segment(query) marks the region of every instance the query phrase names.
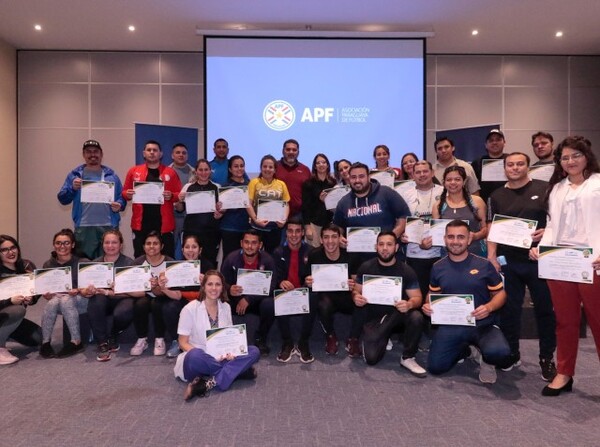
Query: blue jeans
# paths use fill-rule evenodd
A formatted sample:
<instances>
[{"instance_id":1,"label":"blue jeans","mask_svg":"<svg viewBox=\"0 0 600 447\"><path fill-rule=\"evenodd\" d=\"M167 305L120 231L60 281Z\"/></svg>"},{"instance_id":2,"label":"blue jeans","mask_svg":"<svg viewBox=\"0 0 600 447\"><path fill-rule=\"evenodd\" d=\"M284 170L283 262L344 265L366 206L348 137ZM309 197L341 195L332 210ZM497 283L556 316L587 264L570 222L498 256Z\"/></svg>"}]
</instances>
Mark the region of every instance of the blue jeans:
<instances>
[{"instance_id":1,"label":"blue jeans","mask_svg":"<svg viewBox=\"0 0 600 447\"><path fill-rule=\"evenodd\" d=\"M505 276L505 288L507 295L507 301L499 313L500 317L500 327L509 344L513 355L517 355L519 351L519 341L521 329L521 322L522 310L525 292L525 287L529 288L530 293L534 306L534 312L539 338L539 354L540 358L552 359L556 346L556 321L549 289L545 280L538 278L538 264L533 262L516 262L509 260L508 264L502 267L502 272Z\"/></svg>"},{"instance_id":2,"label":"blue jeans","mask_svg":"<svg viewBox=\"0 0 600 447\"><path fill-rule=\"evenodd\" d=\"M235 379L242 373L247 370L260 359L260 351L254 346L249 345L247 355L237 357L230 361L219 361L201 349L195 348L188 351L184 358L183 369L185 380L188 382L199 376L213 376L216 382L216 386L219 390L224 391L228 390Z\"/></svg>"},{"instance_id":3,"label":"blue jeans","mask_svg":"<svg viewBox=\"0 0 600 447\"><path fill-rule=\"evenodd\" d=\"M510 363L510 349L507 341L499 328L495 325L476 327L441 325L435 330L429 352L428 361L428 370L433 374L441 374L448 371L462 358L469 345L474 345L480 349L484 362L493 365L503 367Z\"/></svg>"}]
</instances>

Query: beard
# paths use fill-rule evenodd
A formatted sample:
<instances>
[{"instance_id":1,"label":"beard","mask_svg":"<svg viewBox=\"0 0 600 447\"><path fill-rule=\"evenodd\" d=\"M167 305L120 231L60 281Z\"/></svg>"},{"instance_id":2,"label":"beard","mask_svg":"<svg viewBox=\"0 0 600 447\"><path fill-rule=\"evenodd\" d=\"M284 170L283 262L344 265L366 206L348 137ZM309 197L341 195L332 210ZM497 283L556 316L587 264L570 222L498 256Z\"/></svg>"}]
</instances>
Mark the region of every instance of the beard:
<instances>
[{"instance_id":1,"label":"beard","mask_svg":"<svg viewBox=\"0 0 600 447\"><path fill-rule=\"evenodd\" d=\"M391 261L395 258L396 253L393 253L386 257L382 256L378 251L377 256L378 260L384 263L387 263Z\"/></svg>"}]
</instances>

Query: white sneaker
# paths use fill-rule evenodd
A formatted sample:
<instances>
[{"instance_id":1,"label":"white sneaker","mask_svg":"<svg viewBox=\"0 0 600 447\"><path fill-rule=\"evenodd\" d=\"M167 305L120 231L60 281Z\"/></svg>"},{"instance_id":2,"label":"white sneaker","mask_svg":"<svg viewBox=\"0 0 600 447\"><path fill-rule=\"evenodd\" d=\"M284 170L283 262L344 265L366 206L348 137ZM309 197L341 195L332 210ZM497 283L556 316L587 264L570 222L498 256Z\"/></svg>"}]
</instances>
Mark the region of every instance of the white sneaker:
<instances>
[{"instance_id":1,"label":"white sneaker","mask_svg":"<svg viewBox=\"0 0 600 447\"><path fill-rule=\"evenodd\" d=\"M391 339L388 339L388 341L386 347L386 351L391 351L393 348L393 343Z\"/></svg>"},{"instance_id":2,"label":"white sneaker","mask_svg":"<svg viewBox=\"0 0 600 447\"><path fill-rule=\"evenodd\" d=\"M400 363L403 367L409 370L413 375L417 377L422 378L426 377L426 370L419 365L414 357L410 358L401 358Z\"/></svg>"},{"instance_id":3,"label":"white sneaker","mask_svg":"<svg viewBox=\"0 0 600 447\"><path fill-rule=\"evenodd\" d=\"M7 365L12 364L18 361L20 359L19 358L11 354L9 350L8 349L4 347L0 347L0 365Z\"/></svg>"},{"instance_id":4,"label":"white sneaker","mask_svg":"<svg viewBox=\"0 0 600 447\"><path fill-rule=\"evenodd\" d=\"M146 338L138 338L138 339L133 347L131 348L130 353L131 356L141 356L144 351L148 348L148 343Z\"/></svg>"},{"instance_id":5,"label":"white sneaker","mask_svg":"<svg viewBox=\"0 0 600 447\"><path fill-rule=\"evenodd\" d=\"M165 355L166 351L166 346L164 338L155 338L155 343L153 352L154 356L161 356Z\"/></svg>"}]
</instances>

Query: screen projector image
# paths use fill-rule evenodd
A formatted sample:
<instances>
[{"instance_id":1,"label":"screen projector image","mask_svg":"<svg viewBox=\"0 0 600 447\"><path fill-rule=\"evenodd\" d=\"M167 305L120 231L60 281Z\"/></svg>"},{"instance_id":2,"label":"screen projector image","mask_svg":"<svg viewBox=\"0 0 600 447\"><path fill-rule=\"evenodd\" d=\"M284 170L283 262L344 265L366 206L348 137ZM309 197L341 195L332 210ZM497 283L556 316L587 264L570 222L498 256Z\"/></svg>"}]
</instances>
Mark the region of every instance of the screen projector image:
<instances>
[{"instance_id":1,"label":"screen projector image","mask_svg":"<svg viewBox=\"0 0 600 447\"><path fill-rule=\"evenodd\" d=\"M424 39L244 38L205 36L205 138L208 158L212 158L213 142L219 137L229 141L230 155L239 154L245 158L247 172L259 172L260 157L269 153L280 159L283 141L292 138L300 142L300 160L310 168L314 155L320 152L325 153L332 163L340 157L374 166L373 149L377 144L386 144L391 150L391 165L399 168L402 155L413 151L421 158L424 152Z\"/></svg>"}]
</instances>

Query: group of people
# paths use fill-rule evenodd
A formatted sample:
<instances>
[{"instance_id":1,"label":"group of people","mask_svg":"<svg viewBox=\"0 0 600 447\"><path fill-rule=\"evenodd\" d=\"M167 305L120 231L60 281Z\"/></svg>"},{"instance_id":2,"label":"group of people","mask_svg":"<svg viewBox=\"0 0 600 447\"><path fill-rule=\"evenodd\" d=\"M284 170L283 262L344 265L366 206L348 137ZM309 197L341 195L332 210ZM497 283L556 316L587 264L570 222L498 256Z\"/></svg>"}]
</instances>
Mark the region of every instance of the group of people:
<instances>
[{"instance_id":1,"label":"group of people","mask_svg":"<svg viewBox=\"0 0 600 447\"><path fill-rule=\"evenodd\" d=\"M437 160L433 164L410 153L403 156L401 168L390 167L390 149L380 144L373 151L375 167L342 159L332 165L325 153L315 155L311 169L298 161L300 146L296 140L284 141L281 160L267 154L261 160L259 177L248 179L243 156L228 157L228 142L221 138L214 143L214 160L199 159L194 167L189 165L185 145L174 145L171 166L163 165L161 144L148 140L143 149L144 163L130 168L122 185L115 172L102 164L103 149L95 139L83 143L84 163L70 172L57 196L61 204L72 204L74 231L66 228L54 234L52 254L43 268L70 267L73 288L65 292L0 299L0 365L18 361L5 347L9 337L28 346L40 346L41 357L68 357L83 350L79 314L87 314L97 346L97 361L108 361L120 348L118 336L133 322L138 339L129 352L136 357L147 351L150 316L155 334L153 354L176 358L175 376L189 383L184 398L204 395L212 388L227 390L237 378L256 378L255 362L271 352L267 341L272 325L277 322L282 343L276 360L285 363L296 355L303 364L314 361L309 342L317 316L326 335L325 351L329 356L339 354L339 340L333 323L336 312L350 315L350 327L344 346L350 358L363 358L370 366L380 361L390 347L392 335L400 331L403 349L400 365L417 377L447 372L457 363L469 357L479 364L479 379L485 383L495 383L498 368L508 372L521 364L519 344L522 309L526 288L530 291L539 338L539 362L543 379L548 382L541 394L552 397L572 390L582 306L600 355L600 277L587 284L538 277L538 245L591 247L594 272L600 271L600 235L592 229L600 204L600 168L587 138L569 136L554 149L552 135L540 131L531 137L538 165L551 165L552 174L548 182L530 178L530 157L522 152L504 153L504 133L494 128L486 138L487 154L470 163L454 158L454 143L446 136L435 141ZM111 287L99 288L77 282L78 263L91 261L123 266L148 266L152 274L150 290L120 294ZM250 343L246 355L215 358L206 353L206 331L244 321L247 312L259 315L258 328L247 337ZM532 248L519 248L486 240L495 214L538 221L531 234ZM472 325L430 324L436 308L430 299L431 294L469 295L473 298ZM310 290L308 311L300 315L300 333L294 341L290 315L275 316L275 290L288 291L305 287ZM201 260L200 286L170 289L165 273L167 262L174 259ZM1 277L31 273L36 265L22 258L18 242L12 236L0 235ZM312 291L315 265L346 265L348 276L344 290ZM386 305L375 303L365 288L372 276L401 279L401 294ZM261 295L247 294L238 282L239 269L272 271L269 292ZM406 221L427 223L432 219L446 219L443 244L434 244L432 234L426 230L419 241L410 238ZM111 182L115 199L110 203L90 203L80 200L85 181ZM245 207L225 210L218 198L220 187L247 187L248 201ZM134 260L122 254L124 241L119 229L120 214L131 200ZM215 198L215 211L197 213L186 211L186 198L199 191L211 191ZM136 182L162 183L162 197L154 204L136 202ZM50 340L58 313L62 315L70 337L59 352L54 351ZM348 245L351 231L374 230L374 248L351 249ZM276 200L284 207L279 220L269 221L259 213L259 202ZM482 173L487 162L502 159L506 181L488 181ZM40 327L25 318L25 309L41 298L46 300ZM350 189L331 210L324 204L329 190L340 187ZM426 369L417 362L416 356L422 338L430 339ZM399 184L396 190L375 180L376 174L388 172ZM219 249L223 258L217 270Z\"/></svg>"}]
</instances>

